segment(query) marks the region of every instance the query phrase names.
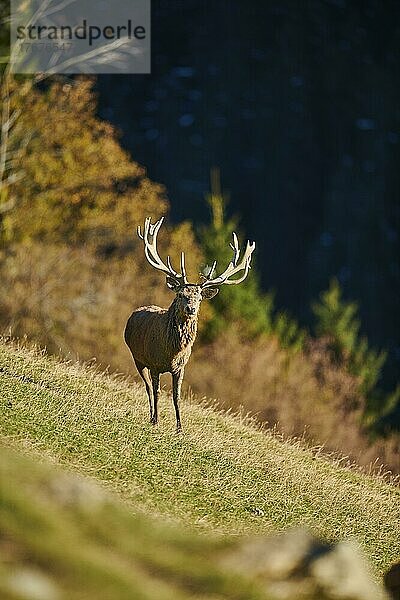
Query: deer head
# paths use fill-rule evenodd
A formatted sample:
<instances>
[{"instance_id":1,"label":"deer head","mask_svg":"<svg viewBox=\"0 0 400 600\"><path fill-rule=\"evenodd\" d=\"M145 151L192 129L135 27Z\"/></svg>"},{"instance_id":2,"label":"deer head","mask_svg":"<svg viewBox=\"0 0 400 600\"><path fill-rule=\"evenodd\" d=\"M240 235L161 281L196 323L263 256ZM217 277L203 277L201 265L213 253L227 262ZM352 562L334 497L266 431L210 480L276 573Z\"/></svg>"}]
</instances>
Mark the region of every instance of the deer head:
<instances>
[{"instance_id":1,"label":"deer head","mask_svg":"<svg viewBox=\"0 0 400 600\"><path fill-rule=\"evenodd\" d=\"M153 225L150 218L145 219L143 235L139 226L137 230L139 238L143 240L144 244L145 255L149 263L155 268L166 274L166 282L168 287L176 293L182 315L190 316L197 315L202 300L214 297L219 292L219 286L226 284L230 285L241 283L247 277L250 267L251 257L255 247L255 242L251 243L247 241L246 249L241 260L239 260L241 254L236 234L233 231L233 241L230 245L234 253L232 259L225 270L219 275L213 278L217 264L215 260L206 277L202 274L202 282L198 284L188 283L185 265L185 254L181 252L180 272L175 271L168 256L165 264L160 257L157 250L157 236L163 221L163 217ZM241 273L235 280L234 276Z\"/></svg>"}]
</instances>

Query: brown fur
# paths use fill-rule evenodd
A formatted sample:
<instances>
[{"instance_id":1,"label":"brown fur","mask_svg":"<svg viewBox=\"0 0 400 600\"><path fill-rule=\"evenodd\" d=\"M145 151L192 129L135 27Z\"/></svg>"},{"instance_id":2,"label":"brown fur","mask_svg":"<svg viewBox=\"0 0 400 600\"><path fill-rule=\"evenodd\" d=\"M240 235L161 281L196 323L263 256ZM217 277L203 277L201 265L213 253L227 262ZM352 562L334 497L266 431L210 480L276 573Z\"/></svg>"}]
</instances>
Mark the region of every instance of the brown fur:
<instances>
[{"instance_id":1,"label":"brown fur","mask_svg":"<svg viewBox=\"0 0 400 600\"><path fill-rule=\"evenodd\" d=\"M181 320L176 314L176 299L168 310L153 305L138 308L133 312L128 321L125 332L125 341L130 348L134 359L147 367L160 373L175 372L186 365L190 357L192 345L195 339L197 331L197 315Z\"/></svg>"},{"instance_id":2,"label":"brown fur","mask_svg":"<svg viewBox=\"0 0 400 600\"><path fill-rule=\"evenodd\" d=\"M161 373L171 372L173 382L173 400L176 414L177 430L181 429L179 406L180 393L185 367L190 357L192 348L197 332L198 313L202 299L216 294L217 290L202 290L199 285L189 284L178 287L176 297L168 309L164 309L154 305L141 307L135 310L128 319L124 336L138 370L145 383L149 401L151 422L156 425L158 418L157 408L159 388L159 378ZM148 377L150 373L151 383Z\"/></svg>"}]
</instances>

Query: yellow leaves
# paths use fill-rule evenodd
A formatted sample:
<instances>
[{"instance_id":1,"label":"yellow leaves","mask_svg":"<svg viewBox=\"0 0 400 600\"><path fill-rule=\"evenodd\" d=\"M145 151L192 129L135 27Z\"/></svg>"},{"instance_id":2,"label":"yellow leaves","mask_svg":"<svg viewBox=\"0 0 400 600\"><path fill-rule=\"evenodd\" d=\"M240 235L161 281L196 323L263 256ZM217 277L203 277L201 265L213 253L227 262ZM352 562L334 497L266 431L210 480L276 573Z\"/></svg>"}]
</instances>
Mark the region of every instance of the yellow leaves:
<instances>
[{"instance_id":1,"label":"yellow leaves","mask_svg":"<svg viewBox=\"0 0 400 600\"><path fill-rule=\"evenodd\" d=\"M130 235L135 220L141 220L149 213L159 216L166 213L168 207L163 187L150 181L146 176L144 168L132 161L128 154L119 144L115 128L111 124L101 121L96 115L96 98L93 92L93 81L86 78L69 83L55 80L43 91L32 89L27 96L18 95L21 111L19 130L31 132L32 138L24 154L21 167L24 171L24 178L13 186L13 191L20 201L10 217L15 241L38 237L42 240L79 243L98 239L99 243L120 243Z\"/></svg>"}]
</instances>

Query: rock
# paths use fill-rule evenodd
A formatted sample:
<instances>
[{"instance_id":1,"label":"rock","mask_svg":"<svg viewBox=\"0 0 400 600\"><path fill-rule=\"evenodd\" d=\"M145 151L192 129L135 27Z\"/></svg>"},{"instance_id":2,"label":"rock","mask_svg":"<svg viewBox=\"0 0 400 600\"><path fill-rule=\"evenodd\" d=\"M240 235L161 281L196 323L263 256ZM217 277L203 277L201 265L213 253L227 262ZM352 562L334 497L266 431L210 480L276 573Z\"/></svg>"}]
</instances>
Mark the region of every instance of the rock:
<instances>
[{"instance_id":1,"label":"rock","mask_svg":"<svg viewBox=\"0 0 400 600\"><path fill-rule=\"evenodd\" d=\"M316 582L327 595L329 597L341 599L368 600L377 600L381 598L386 598L386 594L374 584L369 574L367 565L358 548L355 544L347 542L341 542L336 545L331 546L328 552L311 562L309 570Z\"/></svg>"},{"instance_id":2,"label":"rock","mask_svg":"<svg viewBox=\"0 0 400 600\"><path fill-rule=\"evenodd\" d=\"M224 557L223 562L224 566L263 582L267 595L275 600L388 600L386 592L371 579L366 563L356 545L349 542L341 542L337 544L328 544L317 539L305 530L294 530L278 536L252 539L242 544L234 551Z\"/></svg>"}]
</instances>

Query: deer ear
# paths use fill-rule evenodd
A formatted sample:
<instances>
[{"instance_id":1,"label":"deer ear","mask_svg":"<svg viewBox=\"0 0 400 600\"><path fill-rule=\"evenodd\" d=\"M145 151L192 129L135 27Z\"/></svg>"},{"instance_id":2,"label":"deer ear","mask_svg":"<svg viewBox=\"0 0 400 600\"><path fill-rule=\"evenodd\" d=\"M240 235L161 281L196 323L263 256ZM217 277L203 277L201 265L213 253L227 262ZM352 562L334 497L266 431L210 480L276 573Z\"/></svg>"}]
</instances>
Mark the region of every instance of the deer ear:
<instances>
[{"instance_id":1,"label":"deer ear","mask_svg":"<svg viewBox=\"0 0 400 600\"><path fill-rule=\"evenodd\" d=\"M203 299L210 299L217 295L219 291L219 288L206 288L202 290L202 295Z\"/></svg>"},{"instance_id":2,"label":"deer ear","mask_svg":"<svg viewBox=\"0 0 400 600\"><path fill-rule=\"evenodd\" d=\"M171 277L167 275L166 280L166 284L168 288L175 292L177 292L181 286L180 285L178 282Z\"/></svg>"}]
</instances>

